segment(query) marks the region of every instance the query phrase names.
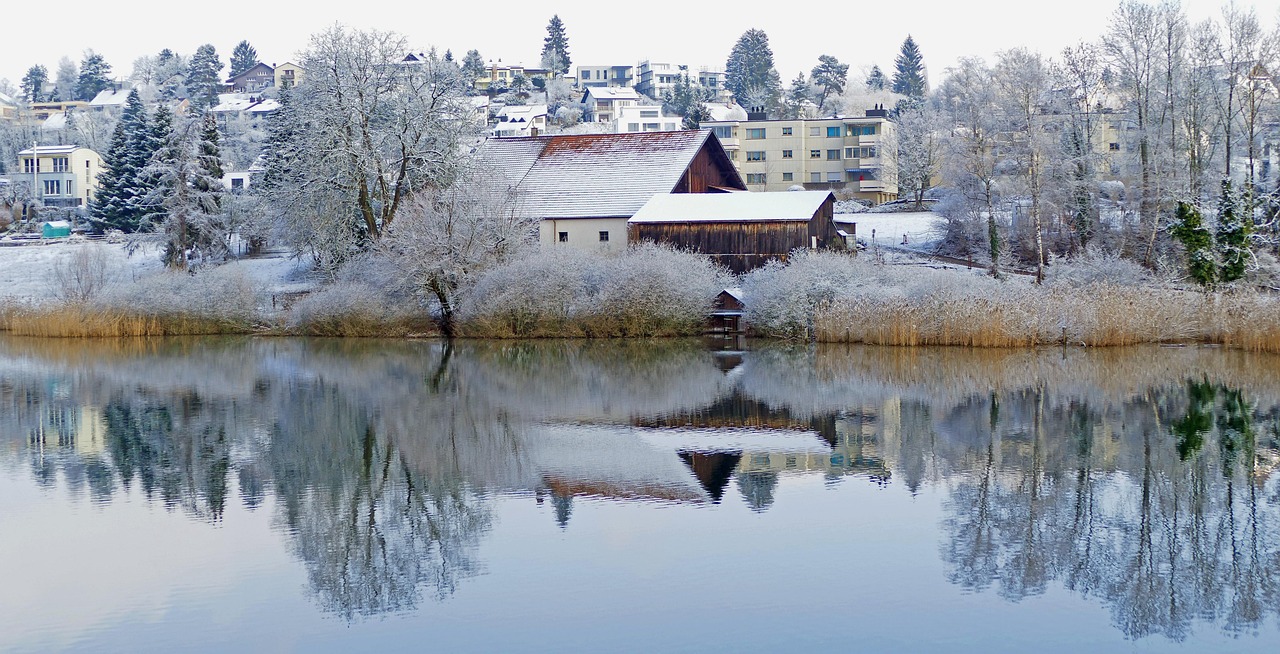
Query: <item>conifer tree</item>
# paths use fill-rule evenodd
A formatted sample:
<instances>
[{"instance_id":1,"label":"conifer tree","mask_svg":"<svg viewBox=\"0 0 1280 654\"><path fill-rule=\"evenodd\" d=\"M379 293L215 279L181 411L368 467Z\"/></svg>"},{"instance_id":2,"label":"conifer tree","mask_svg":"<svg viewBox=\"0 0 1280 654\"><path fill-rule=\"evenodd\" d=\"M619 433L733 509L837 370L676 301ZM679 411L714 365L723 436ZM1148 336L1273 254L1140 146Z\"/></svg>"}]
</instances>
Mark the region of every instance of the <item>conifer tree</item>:
<instances>
[{"instance_id":1,"label":"conifer tree","mask_svg":"<svg viewBox=\"0 0 1280 654\"><path fill-rule=\"evenodd\" d=\"M875 92L884 91L887 84L887 80L883 72L878 65L874 65L867 77L866 84L868 90Z\"/></svg>"},{"instance_id":2,"label":"conifer tree","mask_svg":"<svg viewBox=\"0 0 1280 654\"><path fill-rule=\"evenodd\" d=\"M221 164L216 121L210 113L199 117L184 118L171 132L163 147L157 152L148 170L156 178L155 203L162 211L162 230L166 237L165 264L183 270L194 262L220 258L227 253L225 217L222 207L224 192L221 180Z\"/></svg>"},{"instance_id":3,"label":"conifer tree","mask_svg":"<svg viewBox=\"0 0 1280 654\"><path fill-rule=\"evenodd\" d=\"M193 107L196 111L201 112L210 108L217 104L218 96L223 86L219 74L223 66L212 44L203 44L197 49L188 66L186 81L186 88Z\"/></svg>"},{"instance_id":4,"label":"conifer tree","mask_svg":"<svg viewBox=\"0 0 1280 654\"><path fill-rule=\"evenodd\" d=\"M88 49L80 65L78 78L75 89L76 99L86 101L92 100L100 92L112 86L109 76L112 69L102 56Z\"/></svg>"},{"instance_id":5,"label":"conifer tree","mask_svg":"<svg viewBox=\"0 0 1280 654\"><path fill-rule=\"evenodd\" d=\"M130 92L115 130L106 156L105 169L98 179L99 187L90 210L90 222L97 231L116 229L129 233L140 231L144 226L144 203L147 192L143 171L148 164L153 150L151 142L152 137L144 106L136 90Z\"/></svg>"},{"instance_id":6,"label":"conifer tree","mask_svg":"<svg viewBox=\"0 0 1280 654\"><path fill-rule=\"evenodd\" d=\"M1238 199L1233 191L1229 180L1223 179L1222 184L1222 192L1219 202L1217 230L1214 239L1219 261L1218 276L1219 281L1229 283L1240 279L1244 276L1251 255L1248 243L1252 226L1245 216L1241 215Z\"/></svg>"},{"instance_id":7,"label":"conifer tree","mask_svg":"<svg viewBox=\"0 0 1280 654\"><path fill-rule=\"evenodd\" d=\"M258 64L259 60L256 51L247 40L243 40L234 47L231 57L230 64L230 76L234 77L243 73L249 70Z\"/></svg>"},{"instance_id":8,"label":"conifer tree","mask_svg":"<svg viewBox=\"0 0 1280 654\"><path fill-rule=\"evenodd\" d=\"M294 179L294 170L293 163L296 152L296 139L299 126L293 104L293 91L289 89L281 89L277 100L280 106L277 110L268 115L266 122L266 139L264 145L265 165L261 180L251 186L258 195L267 196L279 192Z\"/></svg>"},{"instance_id":9,"label":"conifer tree","mask_svg":"<svg viewBox=\"0 0 1280 654\"><path fill-rule=\"evenodd\" d=\"M803 72L799 72L788 88L784 103L785 117L793 119L803 118L806 106L810 103L810 86Z\"/></svg>"},{"instance_id":10,"label":"conifer tree","mask_svg":"<svg viewBox=\"0 0 1280 654\"><path fill-rule=\"evenodd\" d=\"M48 81L48 70L42 65L33 65L22 78L20 87L23 98L28 102L34 103L43 101L44 95L43 89Z\"/></svg>"},{"instance_id":11,"label":"conifer tree","mask_svg":"<svg viewBox=\"0 0 1280 654\"><path fill-rule=\"evenodd\" d=\"M922 54L910 34L902 44L900 52L895 61L895 72L892 89L896 93L918 100L924 98L928 90Z\"/></svg>"},{"instance_id":12,"label":"conifer tree","mask_svg":"<svg viewBox=\"0 0 1280 654\"><path fill-rule=\"evenodd\" d=\"M486 69L485 63L478 50L472 49L467 52L463 59L462 66L463 77L469 87L474 87L475 81L480 77L484 76Z\"/></svg>"},{"instance_id":13,"label":"conifer tree","mask_svg":"<svg viewBox=\"0 0 1280 654\"><path fill-rule=\"evenodd\" d=\"M548 35L544 40L541 56L542 66L556 74L563 75L569 73L571 61L568 48L568 41L564 25L558 15L553 15L546 28Z\"/></svg>"},{"instance_id":14,"label":"conifer tree","mask_svg":"<svg viewBox=\"0 0 1280 654\"><path fill-rule=\"evenodd\" d=\"M828 55L820 55L819 64L812 69L811 74L812 83L822 87L821 93L816 101L819 107L824 106L828 98L843 93L847 79L849 65L841 63L836 57Z\"/></svg>"},{"instance_id":15,"label":"conifer tree","mask_svg":"<svg viewBox=\"0 0 1280 654\"><path fill-rule=\"evenodd\" d=\"M1176 221L1170 231L1172 236L1182 244L1184 248L1189 276L1202 287L1212 286L1217 277L1217 264L1214 258L1213 247L1213 238L1198 209L1186 202L1179 202L1176 211Z\"/></svg>"},{"instance_id":16,"label":"conifer tree","mask_svg":"<svg viewBox=\"0 0 1280 654\"><path fill-rule=\"evenodd\" d=\"M772 110L778 106L782 93L781 79L774 65L773 55L765 32L758 29L749 29L741 36L732 49L726 64L726 87L733 93L739 104L754 109Z\"/></svg>"}]
</instances>

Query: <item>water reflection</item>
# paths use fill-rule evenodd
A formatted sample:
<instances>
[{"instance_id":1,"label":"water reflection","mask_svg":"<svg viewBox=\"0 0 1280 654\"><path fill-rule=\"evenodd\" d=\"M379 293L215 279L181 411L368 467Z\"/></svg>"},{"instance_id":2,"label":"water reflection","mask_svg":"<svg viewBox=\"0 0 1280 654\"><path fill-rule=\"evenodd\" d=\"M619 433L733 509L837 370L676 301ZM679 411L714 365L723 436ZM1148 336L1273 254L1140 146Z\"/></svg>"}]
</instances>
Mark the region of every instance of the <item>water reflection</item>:
<instances>
[{"instance_id":1,"label":"water reflection","mask_svg":"<svg viewBox=\"0 0 1280 654\"><path fill-rule=\"evenodd\" d=\"M346 619L405 610L452 594L464 580L484 572L483 541L493 526L495 496L516 497L549 507L556 522L571 535L576 502L583 499L711 508L735 496L756 512L787 510L778 492L787 477L816 476L831 484L943 491L940 551L951 584L1017 601L1059 585L1107 606L1115 626L1132 639L1157 633L1179 641L1202 622L1247 635L1280 616L1280 366L1271 358L1200 348L1037 352L766 347L750 352L710 352L695 342L623 343L432 343L217 339L97 343L0 339L0 467L102 504L131 491L193 519L218 524L232 502L254 511L270 506L321 607Z\"/></svg>"}]
</instances>

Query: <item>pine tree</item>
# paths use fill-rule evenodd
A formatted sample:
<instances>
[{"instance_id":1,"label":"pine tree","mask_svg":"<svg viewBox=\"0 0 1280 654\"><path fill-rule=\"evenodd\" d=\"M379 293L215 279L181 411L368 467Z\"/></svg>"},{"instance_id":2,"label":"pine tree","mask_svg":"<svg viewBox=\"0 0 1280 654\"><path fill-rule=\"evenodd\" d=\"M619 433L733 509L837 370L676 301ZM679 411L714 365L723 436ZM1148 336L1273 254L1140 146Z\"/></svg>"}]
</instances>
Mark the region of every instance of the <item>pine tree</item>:
<instances>
[{"instance_id":1,"label":"pine tree","mask_svg":"<svg viewBox=\"0 0 1280 654\"><path fill-rule=\"evenodd\" d=\"M243 40L234 47L231 57L230 64L230 77L234 77L243 73L249 70L258 64L259 60L256 51L247 40Z\"/></svg>"},{"instance_id":2,"label":"pine tree","mask_svg":"<svg viewBox=\"0 0 1280 654\"><path fill-rule=\"evenodd\" d=\"M793 80L788 88L784 102L784 109L785 117L793 119L803 118L807 105L811 102L810 86L802 71Z\"/></svg>"},{"instance_id":3,"label":"pine tree","mask_svg":"<svg viewBox=\"0 0 1280 654\"><path fill-rule=\"evenodd\" d=\"M557 15L553 15L546 28L548 35L544 40L544 44L541 55L542 66L556 74L562 75L569 73L571 61L568 48L568 40L563 23Z\"/></svg>"},{"instance_id":4,"label":"pine tree","mask_svg":"<svg viewBox=\"0 0 1280 654\"><path fill-rule=\"evenodd\" d=\"M33 103L43 101L44 96L43 90L48 81L48 70L42 65L35 65L30 68L22 79L20 88L23 98L27 101Z\"/></svg>"},{"instance_id":5,"label":"pine tree","mask_svg":"<svg viewBox=\"0 0 1280 654\"><path fill-rule=\"evenodd\" d=\"M1183 245L1187 262L1188 275L1203 287L1211 287L1217 277L1217 267L1213 251L1213 238L1198 209L1186 202L1179 202L1176 211L1176 221L1170 231L1172 236Z\"/></svg>"},{"instance_id":6,"label":"pine tree","mask_svg":"<svg viewBox=\"0 0 1280 654\"><path fill-rule=\"evenodd\" d=\"M147 170L157 180L156 203L162 211L162 230L166 237L164 260L167 266L183 269L188 268L195 260L202 261L224 257L228 249L225 216L222 208L224 192L221 180L221 166L216 121L210 113L199 117L186 118L173 128L165 144L157 153Z\"/></svg>"},{"instance_id":7,"label":"pine tree","mask_svg":"<svg viewBox=\"0 0 1280 654\"><path fill-rule=\"evenodd\" d=\"M186 87L192 106L198 113L210 108L217 104L219 93L223 86L219 74L223 66L212 44L204 44L199 47L189 63L186 78Z\"/></svg>"},{"instance_id":8,"label":"pine tree","mask_svg":"<svg viewBox=\"0 0 1280 654\"><path fill-rule=\"evenodd\" d=\"M828 98L843 93L847 79L849 65L840 63L836 57L822 54L819 58L819 64L812 69L811 74L812 83L822 87L822 91L818 98L817 103L819 107L824 106Z\"/></svg>"},{"instance_id":9,"label":"pine tree","mask_svg":"<svg viewBox=\"0 0 1280 654\"><path fill-rule=\"evenodd\" d=\"M468 51L464 57L462 64L462 70L464 79L469 86L473 87L476 80L484 75L486 70L486 66L483 58L477 50L473 49Z\"/></svg>"},{"instance_id":10,"label":"pine tree","mask_svg":"<svg viewBox=\"0 0 1280 654\"><path fill-rule=\"evenodd\" d=\"M866 85L869 91L877 92L886 90L887 80L883 72L878 65L873 65L866 81Z\"/></svg>"},{"instance_id":11,"label":"pine tree","mask_svg":"<svg viewBox=\"0 0 1280 654\"><path fill-rule=\"evenodd\" d=\"M778 106L782 93L781 79L774 65L773 56L766 33L758 29L748 29L736 42L726 63L726 86L735 96L739 104L751 109L769 111Z\"/></svg>"},{"instance_id":12,"label":"pine tree","mask_svg":"<svg viewBox=\"0 0 1280 654\"><path fill-rule=\"evenodd\" d=\"M255 180L251 187L256 194L264 197L281 193L288 185L294 181L298 131L300 127L295 111L292 89L281 89L278 98L280 107L266 118L266 139L264 145L265 169L260 180Z\"/></svg>"},{"instance_id":13,"label":"pine tree","mask_svg":"<svg viewBox=\"0 0 1280 654\"><path fill-rule=\"evenodd\" d=\"M76 87L79 75L77 64L67 57L61 57L59 63L55 78L55 90L50 99L54 101L70 101L75 99Z\"/></svg>"},{"instance_id":14,"label":"pine tree","mask_svg":"<svg viewBox=\"0 0 1280 654\"><path fill-rule=\"evenodd\" d=\"M146 190L143 171L149 162L152 150L152 135L143 104L136 90L130 92L112 138L105 161L106 168L98 178L98 187L90 213L90 222L98 232L115 229L130 233L142 230L144 225Z\"/></svg>"},{"instance_id":15,"label":"pine tree","mask_svg":"<svg viewBox=\"0 0 1280 654\"><path fill-rule=\"evenodd\" d=\"M454 57L450 49L446 49L443 57L443 61L450 63L454 63Z\"/></svg>"},{"instance_id":16,"label":"pine tree","mask_svg":"<svg viewBox=\"0 0 1280 654\"><path fill-rule=\"evenodd\" d=\"M893 92L915 99L922 99L927 94L928 88L922 56L913 38L909 35L902 44L900 53L895 60L895 72L892 88Z\"/></svg>"},{"instance_id":17,"label":"pine tree","mask_svg":"<svg viewBox=\"0 0 1280 654\"><path fill-rule=\"evenodd\" d=\"M76 99L86 101L92 100L98 93L113 86L109 77L112 69L102 56L88 49L79 67L79 73L75 88Z\"/></svg>"},{"instance_id":18,"label":"pine tree","mask_svg":"<svg viewBox=\"0 0 1280 654\"><path fill-rule=\"evenodd\" d=\"M1222 184L1222 193L1219 200L1217 228L1214 239L1219 261L1219 281L1228 283L1241 279L1245 273L1251 256L1249 241L1252 226L1240 212L1236 195L1233 191L1229 180L1223 179Z\"/></svg>"},{"instance_id":19,"label":"pine tree","mask_svg":"<svg viewBox=\"0 0 1280 654\"><path fill-rule=\"evenodd\" d=\"M683 117L682 125L684 129L699 129L701 122L709 119L709 112L705 106L706 94L703 88L692 83L687 74L679 77L673 87L664 94L664 108L669 112Z\"/></svg>"}]
</instances>

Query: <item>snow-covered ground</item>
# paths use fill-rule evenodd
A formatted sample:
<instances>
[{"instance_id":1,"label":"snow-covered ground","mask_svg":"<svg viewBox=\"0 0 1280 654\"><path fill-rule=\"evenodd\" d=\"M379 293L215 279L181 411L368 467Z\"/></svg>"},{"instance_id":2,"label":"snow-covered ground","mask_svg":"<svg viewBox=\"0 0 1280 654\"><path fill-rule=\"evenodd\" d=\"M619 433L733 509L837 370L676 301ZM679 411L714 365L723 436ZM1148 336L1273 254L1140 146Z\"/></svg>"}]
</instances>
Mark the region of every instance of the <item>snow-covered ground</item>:
<instances>
[{"instance_id":1,"label":"snow-covered ground","mask_svg":"<svg viewBox=\"0 0 1280 654\"><path fill-rule=\"evenodd\" d=\"M56 299L56 269L72 257L80 248L100 248L107 256L110 280L116 283L126 283L164 272L159 243L143 243L130 256L124 244L78 239L68 239L15 246L0 246L0 300L37 301ZM232 269L239 269L254 282L254 287L263 293L274 294L301 292L312 288L317 284L308 273L306 265L281 252L258 257L236 260L224 265Z\"/></svg>"},{"instance_id":2,"label":"snow-covered ground","mask_svg":"<svg viewBox=\"0 0 1280 654\"><path fill-rule=\"evenodd\" d=\"M901 245L905 233L909 247L917 247L937 240L941 235L940 225L941 217L934 213L926 212L838 214L834 217L837 223L846 222L855 222L857 239L871 244L873 236L880 245Z\"/></svg>"}]
</instances>

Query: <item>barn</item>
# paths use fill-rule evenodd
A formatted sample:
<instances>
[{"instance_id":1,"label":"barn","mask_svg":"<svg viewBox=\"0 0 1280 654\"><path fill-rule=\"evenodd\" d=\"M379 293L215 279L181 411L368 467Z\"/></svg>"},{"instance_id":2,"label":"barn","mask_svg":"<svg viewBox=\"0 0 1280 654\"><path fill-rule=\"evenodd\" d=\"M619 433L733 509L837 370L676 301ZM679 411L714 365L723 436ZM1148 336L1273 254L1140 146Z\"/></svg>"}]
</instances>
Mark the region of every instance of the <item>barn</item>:
<instances>
[{"instance_id":1,"label":"barn","mask_svg":"<svg viewBox=\"0 0 1280 654\"><path fill-rule=\"evenodd\" d=\"M846 237L838 232L833 220L835 197L830 191L790 191L776 192L655 196L628 221L628 242L652 241L689 249L709 255L723 266L740 273L762 266L771 259L786 260L789 253L796 248L841 249L846 248Z\"/></svg>"},{"instance_id":2,"label":"barn","mask_svg":"<svg viewBox=\"0 0 1280 654\"><path fill-rule=\"evenodd\" d=\"M497 138L486 140L477 153L481 161L518 191L520 209L541 219L540 240L541 244L588 249L621 250L627 246L627 221L655 195L682 194L721 194L747 188L717 138L709 130L641 133L562 135L521 138Z\"/></svg>"}]
</instances>

